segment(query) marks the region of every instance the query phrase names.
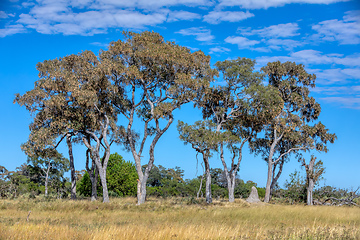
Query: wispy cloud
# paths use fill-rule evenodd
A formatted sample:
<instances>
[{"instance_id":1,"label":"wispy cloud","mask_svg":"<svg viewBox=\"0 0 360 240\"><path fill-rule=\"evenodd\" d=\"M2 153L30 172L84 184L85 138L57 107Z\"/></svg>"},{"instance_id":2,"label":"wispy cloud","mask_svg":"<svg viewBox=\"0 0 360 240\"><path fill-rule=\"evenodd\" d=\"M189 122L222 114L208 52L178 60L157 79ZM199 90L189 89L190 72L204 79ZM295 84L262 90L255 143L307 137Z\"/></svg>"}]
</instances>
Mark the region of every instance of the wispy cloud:
<instances>
[{"instance_id":1,"label":"wispy cloud","mask_svg":"<svg viewBox=\"0 0 360 240\"><path fill-rule=\"evenodd\" d=\"M215 53L219 53L230 52L231 50L227 48L218 46L216 47L215 47L208 49L211 51L209 52L210 54Z\"/></svg>"},{"instance_id":2,"label":"wispy cloud","mask_svg":"<svg viewBox=\"0 0 360 240\"><path fill-rule=\"evenodd\" d=\"M169 13L168 17L168 21L171 22L183 20L188 20L200 19L201 17L201 15L196 13L185 11L173 11Z\"/></svg>"},{"instance_id":3,"label":"wispy cloud","mask_svg":"<svg viewBox=\"0 0 360 240\"><path fill-rule=\"evenodd\" d=\"M286 38L295 36L299 35L298 31L299 27L297 23L285 23L287 24L283 24L273 25L271 26L258 29L244 28L238 28L238 31L243 35L248 36L257 35L264 38Z\"/></svg>"},{"instance_id":4,"label":"wispy cloud","mask_svg":"<svg viewBox=\"0 0 360 240\"><path fill-rule=\"evenodd\" d=\"M331 95L329 96L338 95L356 95L360 94L360 85L355 85L357 86L337 86L333 87L329 86L325 87L316 87L311 91L318 93L320 93L324 95Z\"/></svg>"},{"instance_id":5,"label":"wispy cloud","mask_svg":"<svg viewBox=\"0 0 360 240\"><path fill-rule=\"evenodd\" d=\"M220 0L220 6L232 7L233 6L240 6L241 8L248 9L266 9L272 7L281 7L287 4L292 4L296 3L299 4L330 4L338 2L345 2L350 0Z\"/></svg>"},{"instance_id":6,"label":"wispy cloud","mask_svg":"<svg viewBox=\"0 0 360 240\"><path fill-rule=\"evenodd\" d=\"M4 11L0 11L0 19L7 18L8 18L8 13L7 15Z\"/></svg>"},{"instance_id":7,"label":"wispy cloud","mask_svg":"<svg viewBox=\"0 0 360 240\"><path fill-rule=\"evenodd\" d=\"M202 27L191 27L193 28L183 29L175 33L178 33L187 36L195 36L195 39L198 41L204 42L208 42L212 41L215 37L212 35L210 30Z\"/></svg>"},{"instance_id":8,"label":"wispy cloud","mask_svg":"<svg viewBox=\"0 0 360 240\"><path fill-rule=\"evenodd\" d=\"M16 25L12 25L6 26L4 29L0 29L0 37L4 37L12 35L19 33L25 33L27 31L25 27L23 25L19 24L14 24Z\"/></svg>"},{"instance_id":9,"label":"wispy cloud","mask_svg":"<svg viewBox=\"0 0 360 240\"><path fill-rule=\"evenodd\" d=\"M360 109L360 97L325 97L323 98L318 98L322 101L336 105L340 106L341 107L355 109Z\"/></svg>"},{"instance_id":10,"label":"wispy cloud","mask_svg":"<svg viewBox=\"0 0 360 240\"><path fill-rule=\"evenodd\" d=\"M92 35L101 33L105 33L110 29L122 28L129 29L144 29L149 26L153 26L165 23L184 20L188 21L203 18L200 14L187 11L171 11L169 7L179 6L198 7L211 5L210 0L135 0L131 1L125 0L39 0L29 3L23 4L23 13L19 15L18 23L29 29L33 29L39 33L48 34L81 35ZM0 17L7 17L4 12L0 12Z\"/></svg>"},{"instance_id":11,"label":"wispy cloud","mask_svg":"<svg viewBox=\"0 0 360 240\"><path fill-rule=\"evenodd\" d=\"M360 68L330 68L328 69L313 69L312 72L316 74L317 78L316 82L322 85L335 85L349 83L360 82L359 76L360 72Z\"/></svg>"},{"instance_id":12,"label":"wispy cloud","mask_svg":"<svg viewBox=\"0 0 360 240\"><path fill-rule=\"evenodd\" d=\"M255 40L251 40L247 38L239 36L229 36L231 37L227 37L224 41L227 43L239 45L238 46L239 49L243 49L251 47L260 43L260 41Z\"/></svg>"},{"instance_id":13,"label":"wispy cloud","mask_svg":"<svg viewBox=\"0 0 360 240\"><path fill-rule=\"evenodd\" d=\"M278 61L276 60L283 61L292 61L303 64L308 65L313 65L328 64L326 65L334 64L346 66L351 67L360 67L360 55L357 54L349 56L345 56L342 54L324 54L318 50L306 49L308 50L303 50L291 53L287 56L264 56L257 58L257 62L262 64L266 64L267 62Z\"/></svg>"},{"instance_id":14,"label":"wispy cloud","mask_svg":"<svg viewBox=\"0 0 360 240\"><path fill-rule=\"evenodd\" d=\"M263 52L269 52L272 50L277 50L279 51L283 49L290 51L297 47L304 45L304 43L290 38L300 35L298 32L299 28L297 23L288 23L284 24L279 24L257 29L239 27L237 31L240 36L236 37L237 39L236 41L234 36L228 37L225 42L232 43L237 43L240 49L259 44L263 46L258 46L251 49L252 50ZM260 40L252 40L247 37L252 37Z\"/></svg>"},{"instance_id":15,"label":"wispy cloud","mask_svg":"<svg viewBox=\"0 0 360 240\"><path fill-rule=\"evenodd\" d=\"M219 23L224 21L231 22L236 22L249 18L254 17L255 15L247 11L248 12L236 11L212 11L205 15L204 17L204 21L211 24L219 24Z\"/></svg>"},{"instance_id":16,"label":"wispy cloud","mask_svg":"<svg viewBox=\"0 0 360 240\"><path fill-rule=\"evenodd\" d=\"M312 29L318 33L313 36L313 39L319 39L325 41L337 41L341 44L360 44L360 11L348 11L342 20L335 19L331 20L323 21L317 24L312 26Z\"/></svg>"},{"instance_id":17,"label":"wispy cloud","mask_svg":"<svg viewBox=\"0 0 360 240\"><path fill-rule=\"evenodd\" d=\"M39 9L35 8L28 14L21 14L18 22L29 28L35 29L37 32L45 34L54 34L61 33L65 35L92 35L105 32L110 28L141 28L162 23L166 21L167 13L161 12L146 14L134 11L120 10L92 11L83 12L79 13L75 13L67 9L62 9L62 6L56 7L52 6L45 9Z\"/></svg>"},{"instance_id":18,"label":"wispy cloud","mask_svg":"<svg viewBox=\"0 0 360 240\"><path fill-rule=\"evenodd\" d=\"M87 1L89 2L93 2L92 7L101 9L108 8L106 9L113 7L122 8L126 7L126 8L151 9L158 9L162 7L166 7L177 6L181 5L182 6L194 7L199 6L204 6L213 5L212 1L208 0L131 0L133 1L125 0L97 0L93 1Z\"/></svg>"},{"instance_id":19,"label":"wispy cloud","mask_svg":"<svg viewBox=\"0 0 360 240\"><path fill-rule=\"evenodd\" d=\"M279 50L284 49L288 51L292 51L293 49L304 45L304 43L302 42L290 39L270 39L266 41L267 44L270 49Z\"/></svg>"}]
</instances>

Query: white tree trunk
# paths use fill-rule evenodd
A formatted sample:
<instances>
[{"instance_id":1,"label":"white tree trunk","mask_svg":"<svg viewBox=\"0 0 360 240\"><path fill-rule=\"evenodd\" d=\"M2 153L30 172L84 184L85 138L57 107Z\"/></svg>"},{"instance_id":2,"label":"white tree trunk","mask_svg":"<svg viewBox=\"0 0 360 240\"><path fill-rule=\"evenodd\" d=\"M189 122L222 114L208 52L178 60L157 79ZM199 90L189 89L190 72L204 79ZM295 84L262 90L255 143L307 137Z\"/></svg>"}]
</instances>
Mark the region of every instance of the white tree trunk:
<instances>
[{"instance_id":1,"label":"white tree trunk","mask_svg":"<svg viewBox=\"0 0 360 240\"><path fill-rule=\"evenodd\" d=\"M209 163L207 157L204 156L204 160L206 176L206 191L205 189L206 201L208 203L212 203L211 186L211 179L210 168Z\"/></svg>"},{"instance_id":2,"label":"white tree trunk","mask_svg":"<svg viewBox=\"0 0 360 240\"><path fill-rule=\"evenodd\" d=\"M235 197L234 194L236 175L234 171L230 174L230 185L228 180L228 184L229 198L229 202L234 202Z\"/></svg>"},{"instance_id":3,"label":"white tree trunk","mask_svg":"<svg viewBox=\"0 0 360 240\"><path fill-rule=\"evenodd\" d=\"M268 203L270 200L271 187L272 175L273 172L271 171L273 170L272 167L272 162L269 157L268 164L267 182L266 184L265 195L264 202Z\"/></svg>"},{"instance_id":4,"label":"white tree trunk","mask_svg":"<svg viewBox=\"0 0 360 240\"><path fill-rule=\"evenodd\" d=\"M72 200L76 199L76 178L75 173L74 160L72 147L71 138L71 134L67 134L66 138L67 146L68 144L69 159L70 163L71 181L71 198Z\"/></svg>"},{"instance_id":5,"label":"white tree trunk","mask_svg":"<svg viewBox=\"0 0 360 240\"><path fill-rule=\"evenodd\" d=\"M49 196L48 195L48 185L49 173L51 168L51 164L49 161L46 172L45 173L45 197Z\"/></svg>"},{"instance_id":6,"label":"white tree trunk","mask_svg":"<svg viewBox=\"0 0 360 240\"><path fill-rule=\"evenodd\" d=\"M309 179L309 183L307 189L307 205L313 205L313 189L315 184L314 183L313 179Z\"/></svg>"},{"instance_id":7,"label":"white tree trunk","mask_svg":"<svg viewBox=\"0 0 360 240\"><path fill-rule=\"evenodd\" d=\"M97 185L98 175L98 171L95 165L95 172L92 172L90 176L91 183L92 187L91 192L91 201L96 201L97 199Z\"/></svg>"}]
</instances>

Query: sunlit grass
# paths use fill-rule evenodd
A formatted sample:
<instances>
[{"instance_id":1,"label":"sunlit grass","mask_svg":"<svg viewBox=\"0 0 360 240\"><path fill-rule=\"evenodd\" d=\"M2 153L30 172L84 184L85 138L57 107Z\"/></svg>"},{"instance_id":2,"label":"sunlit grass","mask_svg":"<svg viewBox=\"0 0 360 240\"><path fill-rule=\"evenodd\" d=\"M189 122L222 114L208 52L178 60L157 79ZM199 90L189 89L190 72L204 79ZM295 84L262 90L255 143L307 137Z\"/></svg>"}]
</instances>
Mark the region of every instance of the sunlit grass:
<instances>
[{"instance_id":1,"label":"sunlit grass","mask_svg":"<svg viewBox=\"0 0 360 240\"><path fill-rule=\"evenodd\" d=\"M136 206L136 198L123 198L121 199L114 199L108 204L83 200L74 201L64 200L0 200L0 239L360 239L360 208L350 207L308 206L267 205L263 204L251 205L241 200L237 200L232 204L222 201L217 201L212 205L207 205L202 202L197 203L190 199L170 199L164 200L152 199L140 206ZM31 210L29 221L25 220Z\"/></svg>"}]
</instances>

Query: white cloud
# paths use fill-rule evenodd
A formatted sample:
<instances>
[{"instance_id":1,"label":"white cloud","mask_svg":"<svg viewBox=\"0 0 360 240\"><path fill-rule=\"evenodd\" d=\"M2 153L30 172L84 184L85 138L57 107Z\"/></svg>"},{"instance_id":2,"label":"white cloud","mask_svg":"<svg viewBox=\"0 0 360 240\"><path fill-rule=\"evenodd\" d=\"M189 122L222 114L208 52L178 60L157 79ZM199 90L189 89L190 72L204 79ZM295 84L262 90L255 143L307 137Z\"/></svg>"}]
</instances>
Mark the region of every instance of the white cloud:
<instances>
[{"instance_id":1,"label":"white cloud","mask_svg":"<svg viewBox=\"0 0 360 240\"><path fill-rule=\"evenodd\" d=\"M259 29L243 28L238 28L238 30L242 35L249 36L254 35L258 35L264 38L284 38L291 37L299 35L300 34L296 32L300 29L299 28L297 23L285 23L287 24L282 24L274 25L267 27Z\"/></svg>"},{"instance_id":2,"label":"white cloud","mask_svg":"<svg viewBox=\"0 0 360 240\"><path fill-rule=\"evenodd\" d=\"M311 91L325 95L331 96L338 95L355 95L360 94L360 87L359 85L357 86L347 86L323 87L316 87Z\"/></svg>"},{"instance_id":3,"label":"white cloud","mask_svg":"<svg viewBox=\"0 0 360 240\"><path fill-rule=\"evenodd\" d=\"M290 51L297 47L304 45L304 43L295 40L289 39L279 39L273 38L275 39L270 39L265 42L270 46L268 47L275 50L279 50L282 48L284 48L286 50Z\"/></svg>"},{"instance_id":4,"label":"white cloud","mask_svg":"<svg viewBox=\"0 0 360 240\"><path fill-rule=\"evenodd\" d=\"M311 27L314 30L318 32L312 37L315 39L320 39L326 41L337 41L341 44L360 44L360 11L348 11L341 21L336 19L323 21Z\"/></svg>"},{"instance_id":5,"label":"white cloud","mask_svg":"<svg viewBox=\"0 0 360 240\"><path fill-rule=\"evenodd\" d=\"M169 22L172 22L182 20L190 20L199 19L202 17L199 14L186 11L171 11L173 12L169 12L168 19Z\"/></svg>"},{"instance_id":6,"label":"white cloud","mask_svg":"<svg viewBox=\"0 0 360 240\"><path fill-rule=\"evenodd\" d=\"M360 72L360 68L331 68L329 69L314 69L311 71L316 74L317 78L316 82L323 85L330 85L335 84L350 83L355 81L360 82L359 76Z\"/></svg>"},{"instance_id":7,"label":"white cloud","mask_svg":"<svg viewBox=\"0 0 360 240\"><path fill-rule=\"evenodd\" d=\"M18 33L22 33L26 32L26 30L23 25L19 24L15 24L17 25L11 25L7 26L3 29L0 29L0 37L5 37L11 35L17 34Z\"/></svg>"},{"instance_id":8,"label":"white cloud","mask_svg":"<svg viewBox=\"0 0 360 240\"><path fill-rule=\"evenodd\" d=\"M4 18L8 18L8 13L7 15L4 11L0 11L0 19Z\"/></svg>"},{"instance_id":9,"label":"white cloud","mask_svg":"<svg viewBox=\"0 0 360 240\"><path fill-rule=\"evenodd\" d=\"M209 23L212 24L217 24L223 21L232 22L236 22L252 17L256 16L255 15L247 11L248 12L236 11L211 11L213 12L209 12L207 16L206 14L204 17L204 21Z\"/></svg>"},{"instance_id":10,"label":"white cloud","mask_svg":"<svg viewBox=\"0 0 360 240\"><path fill-rule=\"evenodd\" d=\"M91 42L93 43L89 43L92 45L104 48L108 48L109 44L109 43L95 42Z\"/></svg>"},{"instance_id":11,"label":"white cloud","mask_svg":"<svg viewBox=\"0 0 360 240\"><path fill-rule=\"evenodd\" d=\"M238 48L241 49L249 48L260 43L259 41L255 40L251 40L247 38L238 36L229 36L231 37L227 37L224 41L231 44L235 44L238 45Z\"/></svg>"},{"instance_id":12,"label":"white cloud","mask_svg":"<svg viewBox=\"0 0 360 240\"><path fill-rule=\"evenodd\" d=\"M350 0L220 0L220 6L225 6L229 7L234 6L240 6L241 8L248 9L266 9L272 7L281 7L287 4L295 4L293 3L302 4L330 4L338 2L345 2Z\"/></svg>"},{"instance_id":13,"label":"white cloud","mask_svg":"<svg viewBox=\"0 0 360 240\"><path fill-rule=\"evenodd\" d=\"M290 56L265 56L257 58L257 62L265 65L268 62L276 61L278 60L283 62L286 61L293 61L293 62L305 64L306 66L311 65L323 65L321 64L332 65L330 64L341 65L351 67L360 67L360 55L345 56L345 57L341 54L323 54L322 52L310 49L306 50L302 50L297 52L290 53Z\"/></svg>"},{"instance_id":14,"label":"white cloud","mask_svg":"<svg viewBox=\"0 0 360 240\"><path fill-rule=\"evenodd\" d=\"M154 26L169 21L192 20L202 18L199 14L186 11L171 11L165 7L181 5L193 7L211 5L208 0L135 0L131 1L125 0L37 0L31 3L25 5L23 9L28 11L21 14L17 22L27 28L34 29L39 33L48 34L81 35L92 35L100 33L106 33L110 28L143 29L149 26Z\"/></svg>"},{"instance_id":15,"label":"white cloud","mask_svg":"<svg viewBox=\"0 0 360 240\"><path fill-rule=\"evenodd\" d=\"M252 50L267 52L273 50L279 50L284 49L290 51L297 47L304 45L304 43L288 38L300 35L298 32L299 28L298 23L287 23L285 24L280 24L262 28L258 29L244 28L238 28L238 33L243 36L257 36L261 38L261 42L267 46L265 47L257 48Z\"/></svg>"},{"instance_id":16,"label":"white cloud","mask_svg":"<svg viewBox=\"0 0 360 240\"><path fill-rule=\"evenodd\" d=\"M330 103L341 106L341 107L355 109L360 109L360 97L326 97L322 98L318 98L321 100L325 102Z\"/></svg>"},{"instance_id":17,"label":"white cloud","mask_svg":"<svg viewBox=\"0 0 360 240\"><path fill-rule=\"evenodd\" d=\"M35 29L37 32L45 34L54 34L61 33L65 35L91 35L106 32L108 28L144 28L145 26L154 25L162 23L166 20L167 12L161 12L146 14L134 11L121 10L91 11L76 13L71 12L65 9L61 10L61 8L56 8L52 6L47 8L47 13L46 15L44 9L33 9L30 14L21 14L18 22L24 24L26 27Z\"/></svg>"},{"instance_id":18,"label":"white cloud","mask_svg":"<svg viewBox=\"0 0 360 240\"><path fill-rule=\"evenodd\" d=\"M208 49L210 50L209 54L216 53L230 52L231 50L227 48L218 46L216 47Z\"/></svg>"},{"instance_id":19,"label":"white cloud","mask_svg":"<svg viewBox=\"0 0 360 240\"><path fill-rule=\"evenodd\" d=\"M178 33L187 36L196 36L196 38L194 38L198 41L208 42L212 41L215 38L212 34L211 36L211 31L202 27L191 27L193 28L183 29L175 33Z\"/></svg>"},{"instance_id":20,"label":"white cloud","mask_svg":"<svg viewBox=\"0 0 360 240\"><path fill-rule=\"evenodd\" d=\"M156 9L162 8L163 7L178 6L180 5L192 7L199 6L203 6L212 5L211 1L207 0L97 0L93 1L90 2L94 2L90 4L92 8L99 9L125 8L149 9L151 10Z\"/></svg>"}]
</instances>

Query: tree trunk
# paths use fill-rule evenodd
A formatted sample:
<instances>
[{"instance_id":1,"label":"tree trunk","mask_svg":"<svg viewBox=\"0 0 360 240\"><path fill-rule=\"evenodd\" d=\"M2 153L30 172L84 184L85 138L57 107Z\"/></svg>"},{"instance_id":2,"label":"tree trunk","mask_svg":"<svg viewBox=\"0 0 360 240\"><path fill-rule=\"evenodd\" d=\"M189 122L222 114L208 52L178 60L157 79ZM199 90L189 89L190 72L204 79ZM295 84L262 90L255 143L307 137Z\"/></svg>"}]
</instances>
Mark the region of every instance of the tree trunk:
<instances>
[{"instance_id":1,"label":"tree trunk","mask_svg":"<svg viewBox=\"0 0 360 240\"><path fill-rule=\"evenodd\" d=\"M228 191L229 202L234 202L234 189L232 186L232 174L233 169L229 170L231 171L229 172L225 161L224 156L223 144L221 142L220 147L220 158L223 165L225 176L227 181L227 185ZM235 153L233 152L232 165L233 167L234 163Z\"/></svg>"},{"instance_id":2,"label":"tree trunk","mask_svg":"<svg viewBox=\"0 0 360 240\"><path fill-rule=\"evenodd\" d=\"M207 157L203 156L204 160L206 176L206 192L205 190L206 198L206 202L209 203L207 204L212 203L211 186L211 179L210 168L209 163Z\"/></svg>"},{"instance_id":3,"label":"tree trunk","mask_svg":"<svg viewBox=\"0 0 360 240\"><path fill-rule=\"evenodd\" d=\"M66 140L68 146L69 156L70 165L71 177L71 199L74 200L76 199L76 177L74 163L73 153L72 149L71 136L72 135L68 134L67 133Z\"/></svg>"},{"instance_id":4,"label":"tree trunk","mask_svg":"<svg viewBox=\"0 0 360 240\"><path fill-rule=\"evenodd\" d=\"M106 178L106 172L105 168L98 168L99 176L100 176L100 180L102 185L103 193L103 202L105 203L109 202L109 198L107 185Z\"/></svg>"},{"instance_id":5,"label":"tree trunk","mask_svg":"<svg viewBox=\"0 0 360 240\"><path fill-rule=\"evenodd\" d=\"M146 185L147 177L145 181L145 174L142 181L140 181L140 196L138 198L138 205L145 203L146 199Z\"/></svg>"},{"instance_id":6,"label":"tree trunk","mask_svg":"<svg viewBox=\"0 0 360 240\"><path fill-rule=\"evenodd\" d=\"M307 193L307 205L313 205L313 189L315 184L314 183L313 179L309 178L308 180Z\"/></svg>"},{"instance_id":7,"label":"tree trunk","mask_svg":"<svg viewBox=\"0 0 360 240\"><path fill-rule=\"evenodd\" d=\"M235 197L234 197L235 181L236 176L235 172L232 172L230 176L230 184L228 183L229 200L229 202L234 202Z\"/></svg>"},{"instance_id":8,"label":"tree trunk","mask_svg":"<svg viewBox=\"0 0 360 240\"><path fill-rule=\"evenodd\" d=\"M51 168L51 164L49 161L46 172L45 173L45 197L49 196L48 195L48 185L49 173Z\"/></svg>"},{"instance_id":9,"label":"tree trunk","mask_svg":"<svg viewBox=\"0 0 360 240\"><path fill-rule=\"evenodd\" d=\"M96 201L97 197L97 189L98 171L95 163L92 159L91 162L91 168L89 168L90 153L91 153L90 149L87 149L86 152L86 161L85 168L89 175L91 183L91 201ZM90 138L88 137L87 141L90 143Z\"/></svg>"},{"instance_id":10,"label":"tree trunk","mask_svg":"<svg viewBox=\"0 0 360 240\"><path fill-rule=\"evenodd\" d=\"M98 175L98 171L95 165L95 169L91 174L91 175L89 174L91 182L92 187L91 192L91 201L96 201L97 199L97 185Z\"/></svg>"},{"instance_id":11,"label":"tree trunk","mask_svg":"<svg viewBox=\"0 0 360 240\"><path fill-rule=\"evenodd\" d=\"M282 137L278 138L276 136L276 131L274 130L275 139L270 148L268 160L267 159L268 164L268 168L267 181L266 185L264 201L265 203L269 203L271 195L271 184L273 175L273 171L272 167L274 163L273 161L273 157L277 143L281 138Z\"/></svg>"},{"instance_id":12,"label":"tree trunk","mask_svg":"<svg viewBox=\"0 0 360 240\"><path fill-rule=\"evenodd\" d=\"M45 181L45 197L49 196L48 195L48 176L46 176Z\"/></svg>"},{"instance_id":13,"label":"tree trunk","mask_svg":"<svg viewBox=\"0 0 360 240\"><path fill-rule=\"evenodd\" d=\"M199 197L199 195L201 191L202 187L203 180L204 176L204 173L201 177L201 179L199 189L197 193L197 200Z\"/></svg>"},{"instance_id":14,"label":"tree trunk","mask_svg":"<svg viewBox=\"0 0 360 240\"><path fill-rule=\"evenodd\" d=\"M273 191L276 184L282 172L284 163L285 161L283 160L277 163L281 164L279 165L279 169L278 172L275 176L276 168L277 164L273 164L273 178L271 183L270 192L270 196L274 195L273 194Z\"/></svg>"},{"instance_id":15,"label":"tree trunk","mask_svg":"<svg viewBox=\"0 0 360 240\"><path fill-rule=\"evenodd\" d=\"M267 181L266 185L265 194L264 202L268 203L270 200L271 185L272 177L272 162L269 158L268 163L268 168Z\"/></svg>"}]
</instances>

